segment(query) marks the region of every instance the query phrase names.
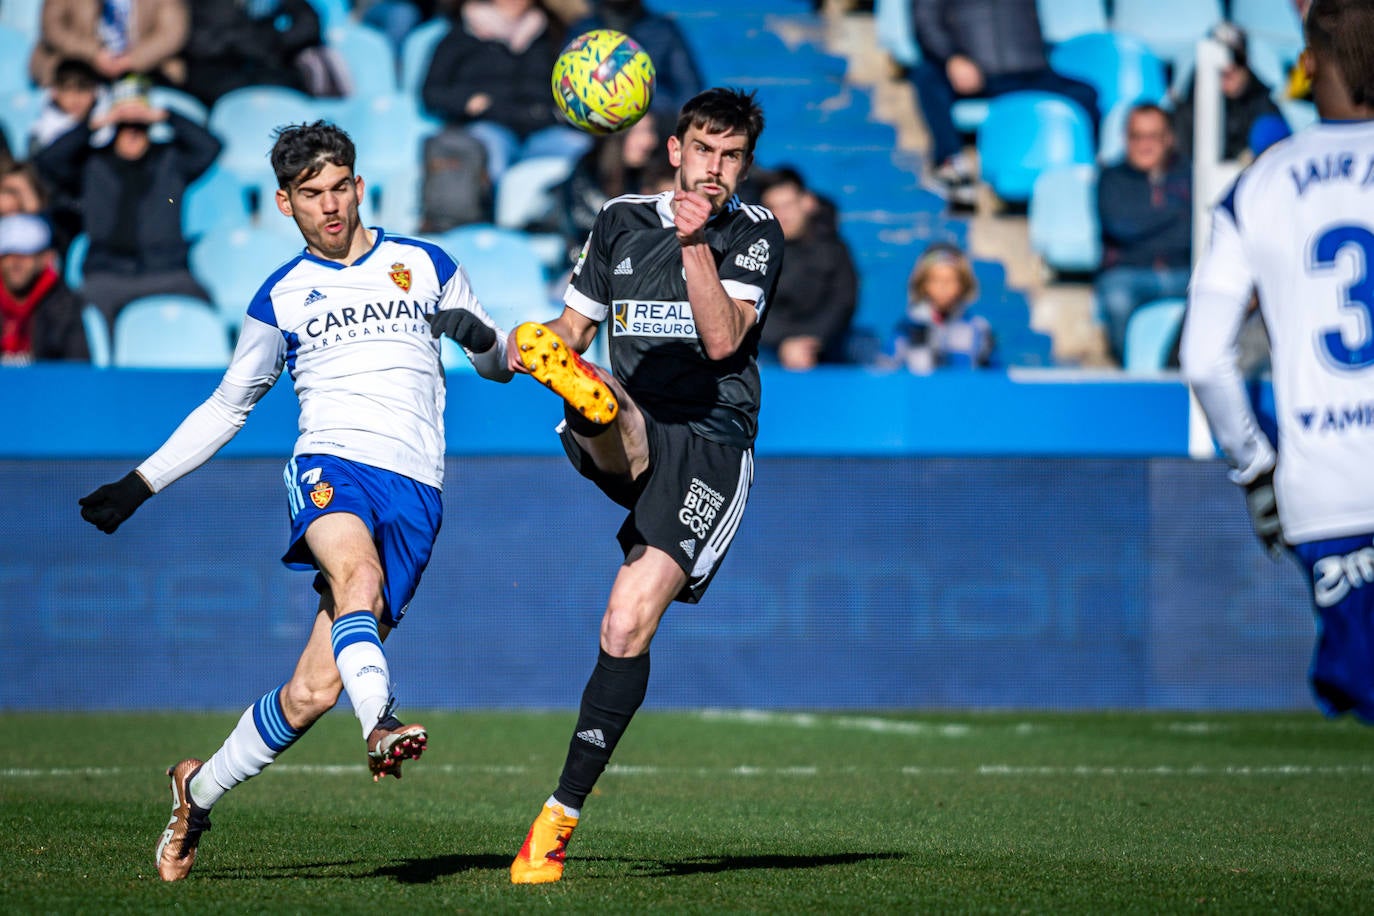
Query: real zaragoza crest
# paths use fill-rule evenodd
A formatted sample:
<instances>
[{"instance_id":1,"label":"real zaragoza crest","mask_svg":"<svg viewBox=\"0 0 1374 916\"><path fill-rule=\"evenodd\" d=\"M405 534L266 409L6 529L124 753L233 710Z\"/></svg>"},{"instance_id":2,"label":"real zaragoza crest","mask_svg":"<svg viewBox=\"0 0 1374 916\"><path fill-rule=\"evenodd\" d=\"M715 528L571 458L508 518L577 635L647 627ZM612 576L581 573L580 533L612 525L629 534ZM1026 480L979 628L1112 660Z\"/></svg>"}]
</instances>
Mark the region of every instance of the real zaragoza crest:
<instances>
[{"instance_id":1,"label":"real zaragoza crest","mask_svg":"<svg viewBox=\"0 0 1374 916\"><path fill-rule=\"evenodd\" d=\"M404 291L409 292L411 285L411 271L402 263L397 262L391 265L389 276L396 285Z\"/></svg>"}]
</instances>

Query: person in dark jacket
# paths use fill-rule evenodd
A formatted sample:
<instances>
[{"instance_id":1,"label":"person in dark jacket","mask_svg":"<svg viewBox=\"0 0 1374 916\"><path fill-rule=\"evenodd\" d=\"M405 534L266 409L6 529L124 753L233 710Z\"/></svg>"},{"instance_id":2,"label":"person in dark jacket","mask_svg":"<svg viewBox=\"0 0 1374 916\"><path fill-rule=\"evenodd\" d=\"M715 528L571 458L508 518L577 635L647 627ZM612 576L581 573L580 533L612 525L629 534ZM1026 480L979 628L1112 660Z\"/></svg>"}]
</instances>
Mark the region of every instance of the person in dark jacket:
<instances>
[{"instance_id":1,"label":"person in dark jacket","mask_svg":"<svg viewBox=\"0 0 1374 916\"><path fill-rule=\"evenodd\" d=\"M1050 71L1035 0L912 0L912 19L915 39L923 55L909 74L931 137L931 161L937 180L946 185L952 204L971 207L975 196L972 161L962 152L962 140L951 114L953 103L962 98L988 98L1020 90L1037 90L1061 95L1080 106L1095 128L1099 117L1096 89L1086 83Z\"/></svg>"},{"instance_id":2,"label":"person in dark jacket","mask_svg":"<svg viewBox=\"0 0 1374 916\"><path fill-rule=\"evenodd\" d=\"M1192 230L1192 196L1191 173L1188 163L1176 155L1170 114L1150 103L1135 106L1127 118L1126 161L1102 171L1097 188L1097 206L1103 245L1103 266L1094 283L1099 320L1104 325L1111 353L1119 362L1124 352L1126 325L1134 310L1150 300L1185 296L1190 275Z\"/></svg>"},{"instance_id":3,"label":"person in dark jacket","mask_svg":"<svg viewBox=\"0 0 1374 916\"><path fill-rule=\"evenodd\" d=\"M675 123L677 113L683 105L705 87L695 58L681 30L672 19L646 9L642 0L598 0L591 15L576 22L569 30L569 35L578 35L593 29L610 28L627 34L648 53L654 64L656 77L652 109L658 112L663 123Z\"/></svg>"},{"instance_id":4,"label":"person in dark jacket","mask_svg":"<svg viewBox=\"0 0 1374 916\"><path fill-rule=\"evenodd\" d=\"M21 365L36 361L89 361L90 356L82 318L82 302L66 285L53 263L52 236L48 225L41 217L30 214L15 214L0 217L0 365Z\"/></svg>"},{"instance_id":5,"label":"person in dark jacket","mask_svg":"<svg viewBox=\"0 0 1374 916\"><path fill-rule=\"evenodd\" d=\"M1223 98L1223 124L1222 159L1233 160L1239 158L1250 149L1251 130L1264 116L1277 117L1282 124L1282 114L1271 97L1271 89L1258 78L1248 65L1248 38L1243 30L1228 22L1221 22L1213 29L1210 36L1227 50L1230 60L1221 73L1220 81ZM1195 98L1194 86L1190 83L1174 111L1179 157L1191 160L1194 142Z\"/></svg>"},{"instance_id":6,"label":"person in dark jacket","mask_svg":"<svg viewBox=\"0 0 1374 916\"><path fill-rule=\"evenodd\" d=\"M79 201L89 244L84 266L85 280L81 291L86 300L98 306L112 326L120 309L132 299L151 294L186 294L209 300L209 295L190 273L187 265L188 245L181 226L181 204L186 188L212 164L222 144L201 126L175 112L151 107L144 96L136 94L123 98L85 124L79 124L34 156L34 163L44 178ZM168 142L153 143L150 135L155 127L170 134ZM92 147L93 131L101 139L106 132L114 133L107 146Z\"/></svg>"},{"instance_id":7,"label":"person in dark jacket","mask_svg":"<svg viewBox=\"0 0 1374 916\"><path fill-rule=\"evenodd\" d=\"M302 52L322 44L321 20L308 0L190 0L191 22L186 51L189 66L186 89L208 106L229 91L243 87L263 85L283 86L304 92L308 90L304 75L297 62Z\"/></svg>"},{"instance_id":8,"label":"person in dark jacket","mask_svg":"<svg viewBox=\"0 0 1374 916\"><path fill-rule=\"evenodd\" d=\"M558 121L549 77L561 46L561 28L539 0L468 0L456 10L452 28L436 46L422 88L422 104L452 127L461 128L482 143L487 155L486 172L494 184L513 163L534 156L563 156L574 160L591 146L591 137Z\"/></svg>"},{"instance_id":9,"label":"person in dark jacket","mask_svg":"<svg viewBox=\"0 0 1374 916\"><path fill-rule=\"evenodd\" d=\"M774 357L783 368L796 371L807 371L821 363L847 363L845 347L857 303L857 277L850 251L837 232L835 207L808 190L799 171L784 167L763 178L759 201L775 215L786 239L787 252L761 334L760 357Z\"/></svg>"}]
</instances>

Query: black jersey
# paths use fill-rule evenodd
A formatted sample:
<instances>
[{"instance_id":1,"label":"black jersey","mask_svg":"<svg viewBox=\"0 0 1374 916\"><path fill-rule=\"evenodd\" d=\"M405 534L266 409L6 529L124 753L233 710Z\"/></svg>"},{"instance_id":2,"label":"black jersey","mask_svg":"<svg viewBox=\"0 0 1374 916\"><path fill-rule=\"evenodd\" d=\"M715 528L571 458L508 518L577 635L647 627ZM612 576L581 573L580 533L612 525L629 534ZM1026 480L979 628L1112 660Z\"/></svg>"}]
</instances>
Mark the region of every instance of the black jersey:
<instances>
[{"instance_id":1,"label":"black jersey","mask_svg":"<svg viewBox=\"0 0 1374 916\"><path fill-rule=\"evenodd\" d=\"M778 223L768 210L732 199L703 229L727 295L755 303L757 321L736 353L719 361L707 357L693 321L669 191L655 196L627 195L609 201L598 215L576 267L564 302L596 322L610 318L606 325L612 371L640 407L662 422L685 423L700 436L725 444L749 447L756 436L761 386L756 359L760 331L781 265L784 239Z\"/></svg>"}]
</instances>

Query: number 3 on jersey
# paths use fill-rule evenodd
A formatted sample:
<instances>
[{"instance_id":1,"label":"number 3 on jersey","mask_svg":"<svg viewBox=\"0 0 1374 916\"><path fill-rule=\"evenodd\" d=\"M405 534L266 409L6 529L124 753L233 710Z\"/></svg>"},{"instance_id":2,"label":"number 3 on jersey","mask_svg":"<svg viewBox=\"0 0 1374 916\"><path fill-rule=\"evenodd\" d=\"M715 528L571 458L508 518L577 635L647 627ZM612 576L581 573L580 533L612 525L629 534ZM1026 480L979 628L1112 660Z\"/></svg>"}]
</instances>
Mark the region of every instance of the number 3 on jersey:
<instances>
[{"instance_id":1,"label":"number 3 on jersey","mask_svg":"<svg viewBox=\"0 0 1374 916\"><path fill-rule=\"evenodd\" d=\"M1358 310L1360 314L1361 332L1355 347L1348 346L1338 325L1317 331L1317 344L1320 354L1337 368L1345 370L1358 370L1374 365L1374 278L1370 274L1370 266L1374 259L1374 233L1361 225L1337 225L1316 238L1311 254L1311 269L1328 269L1334 267L1337 255L1350 245L1358 248L1359 272L1353 282L1344 289L1343 308Z\"/></svg>"}]
</instances>

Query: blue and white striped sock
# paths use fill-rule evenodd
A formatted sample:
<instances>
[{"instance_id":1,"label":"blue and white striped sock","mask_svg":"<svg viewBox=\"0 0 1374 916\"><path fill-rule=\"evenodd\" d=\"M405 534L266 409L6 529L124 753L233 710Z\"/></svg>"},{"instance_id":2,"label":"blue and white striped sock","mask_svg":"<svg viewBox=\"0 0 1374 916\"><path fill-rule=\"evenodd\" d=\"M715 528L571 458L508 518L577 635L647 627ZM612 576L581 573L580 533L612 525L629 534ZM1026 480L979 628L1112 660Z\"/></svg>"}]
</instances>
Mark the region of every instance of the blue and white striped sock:
<instances>
[{"instance_id":1,"label":"blue and white striped sock","mask_svg":"<svg viewBox=\"0 0 1374 916\"><path fill-rule=\"evenodd\" d=\"M387 661L382 649L377 621L369 611L359 611L336 617L331 632L333 651L342 681L355 713L360 722L365 740L380 719L391 697L391 685Z\"/></svg>"},{"instance_id":2,"label":"blue and white striped sock","mask_svg":"<svg viewBox=\"0 0 1374 916\"><path fill-rule=\"evenodd\" d=\"M191 782L190 795L195 806L208 809L230 789L258 774L302 735L306 729L297 730L289 724L282 709L280 695L283 687L278 687L262 697L244 712L239 721L222 746L202 767Z\"/></svg>"}]
</instances>

